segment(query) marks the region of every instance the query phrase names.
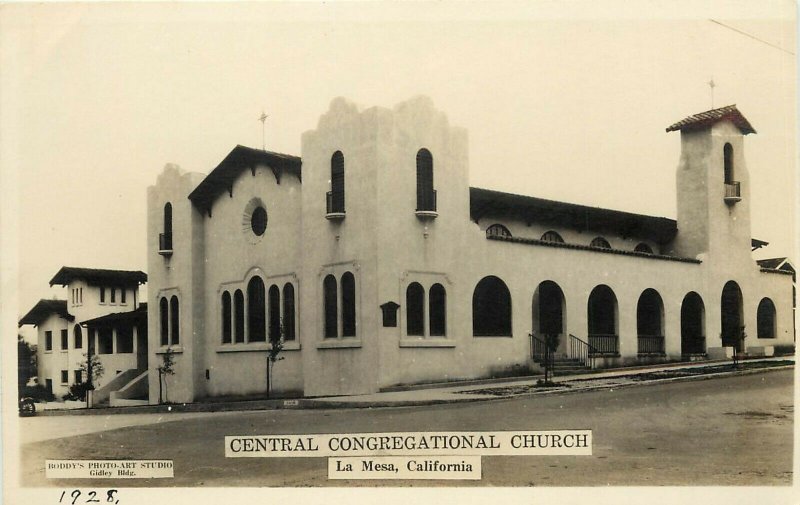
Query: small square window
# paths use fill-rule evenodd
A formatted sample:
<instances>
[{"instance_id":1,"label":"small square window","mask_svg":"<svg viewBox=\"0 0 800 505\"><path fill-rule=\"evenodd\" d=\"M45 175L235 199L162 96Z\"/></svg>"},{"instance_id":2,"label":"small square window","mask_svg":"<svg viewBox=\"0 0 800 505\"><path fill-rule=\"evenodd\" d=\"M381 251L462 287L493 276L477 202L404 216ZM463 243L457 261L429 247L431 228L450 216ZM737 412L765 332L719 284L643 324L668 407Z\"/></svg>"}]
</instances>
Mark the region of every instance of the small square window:
<instances>
[{"instance_id":1,"label":"small square window","mask_svg":"<svg viewBox=\"0 0 800 505\"><path fill-rule=\"evenodd\" d=\"M61 383L63 384L67 384L69 380L68 370L61 370Z\"/></svg>"},{"instance_id":2,"label":"small square window","mask_svg":"<svg viewBox=\"0 0 800 505\"><path fill-rule=\"evenodd\" d=\"M74 370L74 383L79 384L83 382L82 377L82 370Z\"/></svg>"}]
</instances>

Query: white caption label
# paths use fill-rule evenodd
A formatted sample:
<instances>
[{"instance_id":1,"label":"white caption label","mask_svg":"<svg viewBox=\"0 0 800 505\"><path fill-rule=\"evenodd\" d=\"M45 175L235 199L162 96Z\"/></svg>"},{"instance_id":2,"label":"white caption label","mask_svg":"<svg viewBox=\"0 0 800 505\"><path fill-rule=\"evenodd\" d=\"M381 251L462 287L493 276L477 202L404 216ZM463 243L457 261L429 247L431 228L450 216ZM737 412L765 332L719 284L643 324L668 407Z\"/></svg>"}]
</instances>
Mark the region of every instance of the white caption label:
<instances>
[{"instance_id":1,"label":"white caption label","mask_svg":"<svg viewBox=\"0 0 800 505\"><path fill-rule=\"evenodd\" d=\"M497 455L510 456L553 455L592 455L592 434L591 430L560 430L556 431L450 432L422 432L289 435L225 436L225 457L324 457L369 456Z\"/></svg>"},{"instance_id":2,"label":"white caption label","mask_svg":"<svg viewBox=\"0 0 800 505\"><path fill-rule=\"evenodd\" d=\"M328 478L335 480L349 479L356 480L374 479L437 480L481 480L481 456L441 456L397 457L385 456L383 457L354 457L328 458Z\"/></svg>"},{"instance_id":3,"label":"white caption label","mask_svg":"<svg viewBox=\"0 0 800 505\"><path fill-rule=\"evenodd\" d=\"M169 460L46 460L46 477L52 479L75 478L107 478L111 479L138 478L173 478L173 462Z\"/></svg>"}]
</instances>

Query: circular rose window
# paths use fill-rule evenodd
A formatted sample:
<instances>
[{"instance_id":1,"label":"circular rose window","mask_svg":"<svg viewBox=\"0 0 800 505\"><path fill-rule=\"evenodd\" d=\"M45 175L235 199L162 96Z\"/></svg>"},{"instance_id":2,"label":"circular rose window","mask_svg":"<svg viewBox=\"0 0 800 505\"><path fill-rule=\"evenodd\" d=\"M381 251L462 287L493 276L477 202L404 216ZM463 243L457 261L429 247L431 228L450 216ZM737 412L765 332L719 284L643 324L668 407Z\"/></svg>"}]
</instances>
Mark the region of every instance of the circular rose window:
<instances>
[{"instance_id":1,"label":"circular rose window","mask_svg":"<svg viewBox=\"0 0 800 505\"><path fill-rule=\"evenodd\" d=\"M242 231L248 241L254 244L260 242L265 234L268 222L268 214L264 202L259 198L252 198L245 207L242 218Z\"/></svg>"}]
</instances>

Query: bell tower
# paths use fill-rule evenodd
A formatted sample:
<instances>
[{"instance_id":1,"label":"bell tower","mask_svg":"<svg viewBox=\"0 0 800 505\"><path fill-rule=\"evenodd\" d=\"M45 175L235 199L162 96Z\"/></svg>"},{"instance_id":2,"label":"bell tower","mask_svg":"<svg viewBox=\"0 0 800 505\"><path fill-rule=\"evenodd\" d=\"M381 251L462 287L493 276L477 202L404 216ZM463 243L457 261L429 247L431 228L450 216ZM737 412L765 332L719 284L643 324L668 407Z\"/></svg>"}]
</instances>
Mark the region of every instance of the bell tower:
<instances>
[{"instance_id":1,"label":"bell tower","mask_svg":"<svg viewBox=\"0 0 800 505\"><path fill-rule=\"evenodd\" d=\"M718 259L728 261L751 261L749 178L744 155L744 135L757 132L733 104L690 116L668 127L666 132L681 131L681 154L676 176L677 190L677 216L678 232L673 245L674 252L680 256Z\"/></svg>"}]
</instances>

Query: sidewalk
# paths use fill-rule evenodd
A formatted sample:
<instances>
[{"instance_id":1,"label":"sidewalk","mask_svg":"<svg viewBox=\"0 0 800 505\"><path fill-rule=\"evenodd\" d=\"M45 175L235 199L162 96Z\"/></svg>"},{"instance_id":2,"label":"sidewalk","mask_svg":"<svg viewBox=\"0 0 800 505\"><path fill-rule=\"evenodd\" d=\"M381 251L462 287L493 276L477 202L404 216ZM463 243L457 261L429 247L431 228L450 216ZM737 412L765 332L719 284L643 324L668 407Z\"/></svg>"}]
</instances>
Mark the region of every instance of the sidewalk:
<instances>
[{"instance_id":1,"label":"sidewalk","mask_svg":"<svg viewBox=\"0 0 800 505\"><path fill-rule=\"evenodd\" d=\"M37 412L36 416L142 414L162 413L169 414L188 412L220 412L289 409L340 408L363 408L415 406L509 398L523 395L560 394L599 389L627 387L674 380L693 380L792 368L795 362L795 356L748 359L742 363L743 369L734 371L731 360L671 363L660 365L619 368L581 374L560 376L552 379L559 387L535 387L543 375L518 378L475 380L459 382L407 386L399 390L360 395L291 399L223 401L208 401L186 404L160 405Z\"/></svg>"},{"instance_id":2,"label":"sidewalk","mask_svg":"<svg viewBox=\"0 0 800 505\"><path fill-rule=\"evenodd\" d=\"M537 380L543 379L543 375L523 378L496 379L479 382L471 381L467 384L433 384L423 389L414 386L402 391L383 392L363 395L331 397L306 400L333 407L367 407L406 406L484 400L536 394L559 394L598 389L616 388L675 380L693 380L790 368L794 366L795 356L749 359L742 362L743 370L733 370L731 360L673 363L661 365L631 367L598 371L589 373L556 377L552 380L560 387L536 388ZM757 363L775 365L754 368ZM659 374L679 376L658 378ZM784 365L777 366L781 362L792 362Z\"/></svg>"}]
</instances>

